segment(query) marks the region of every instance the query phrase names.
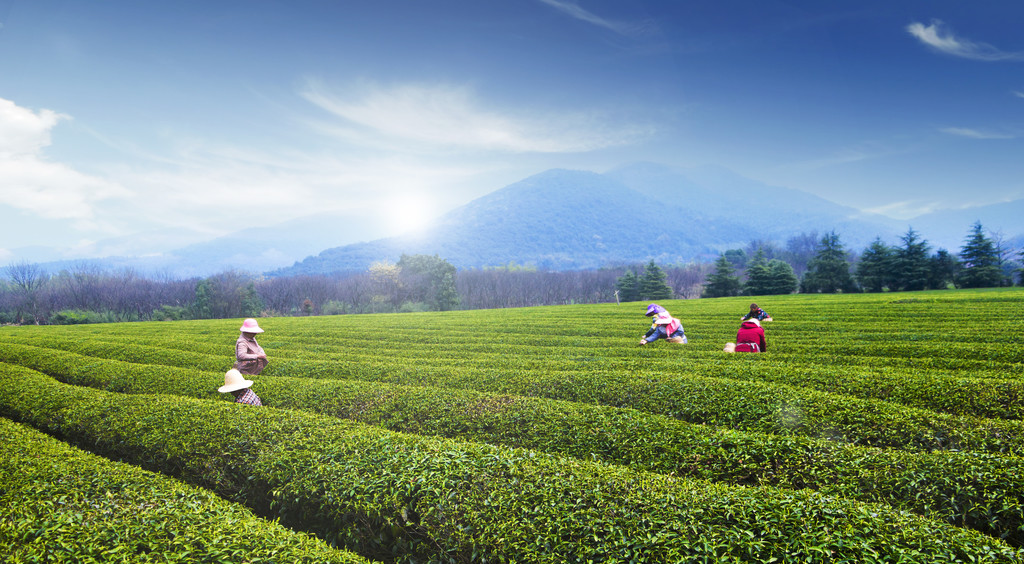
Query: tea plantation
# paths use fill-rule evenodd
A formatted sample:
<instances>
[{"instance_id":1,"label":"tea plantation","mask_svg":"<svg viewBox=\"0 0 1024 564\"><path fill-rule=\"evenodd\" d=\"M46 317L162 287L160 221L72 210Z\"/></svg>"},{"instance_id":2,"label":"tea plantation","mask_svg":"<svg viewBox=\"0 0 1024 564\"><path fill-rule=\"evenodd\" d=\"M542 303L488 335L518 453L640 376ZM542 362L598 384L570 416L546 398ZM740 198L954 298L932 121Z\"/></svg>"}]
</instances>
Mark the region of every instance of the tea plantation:
<instances>
[{"instance_id":1,"label":"tea plantation","mask_svg":"<svg viewBox=\"0 0 1024 564\"><path fill-rule=\"evenodd\" d=\"M882 562L1024 562L1024 385L1023 288L992 290L754 297L770 314L767 354L724 354L752 298L662 301L683 324L690 343L637 345L648 324L643 303L446 312L259 319L270 364L252 386L265 407L241 406L217 391L233 361L240 320L0 328L0 561L7 562Z\"/></svg>"}]
</instances>

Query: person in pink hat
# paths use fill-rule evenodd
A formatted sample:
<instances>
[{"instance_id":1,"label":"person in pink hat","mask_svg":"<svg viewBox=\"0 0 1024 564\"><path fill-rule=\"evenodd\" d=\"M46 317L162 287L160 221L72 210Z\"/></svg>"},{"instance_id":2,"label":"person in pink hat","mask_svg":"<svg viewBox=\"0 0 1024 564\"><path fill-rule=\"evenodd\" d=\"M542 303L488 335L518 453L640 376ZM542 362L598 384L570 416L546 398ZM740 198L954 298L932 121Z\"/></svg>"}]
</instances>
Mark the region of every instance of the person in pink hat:
<instances>
[{"instance_id":1,"label":"person in pink hat","mask_svg":"<svg viewBox=\"0 0 1024 564\"><path fill-rule=\"evenodd\" d=\"M256 340L255 335L264 331L254 318L245 319L240 329L241 333L236 342L236 361L233 367L241 373L248 375L258 375L267 366L268 362L266 353Z\"/></svg>"}]
</instances>

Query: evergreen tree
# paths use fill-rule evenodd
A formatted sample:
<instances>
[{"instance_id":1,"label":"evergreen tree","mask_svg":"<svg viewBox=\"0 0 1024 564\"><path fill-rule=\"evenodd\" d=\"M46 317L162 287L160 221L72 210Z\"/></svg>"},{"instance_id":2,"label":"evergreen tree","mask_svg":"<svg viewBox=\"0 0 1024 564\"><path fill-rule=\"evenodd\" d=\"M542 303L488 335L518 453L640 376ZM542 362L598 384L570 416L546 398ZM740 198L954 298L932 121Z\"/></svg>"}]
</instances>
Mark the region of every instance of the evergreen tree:
<instances>
[{"instance_id":1,"label":"evergreen tree","mask_svg":"<svg viewBox=\"0 0 1024 564\"><path fill-rule=\"evenodd\" d=\"M746 271L747 279L744 285L744 293L747 295L761 295L769 293L771 286L771 272L762 247L758 249L754 257L748 264Z\"/></svg>"},{"instance_id":2,"label":"evergreen tree","mask_svg":"<svg viewBox=\"0 0 1024 564\"><path fill-rule=\"evenodd\" d=\"M861 287L868 292L882 292L884 288L892 286L892 271L894 267L895 255L895 250L885 244L878 238L862 254L856 268L856 277Z\"/></svg>"},{"instance_id":3,"label":"evergreen tree","mask_svg":"<svg viewBox=\"0 0 1024 564\"><path fill-rule=\"evenodd\" d=\"M995 243L985 235L980 221L976 221L971 228L971 232L960 251L960 258L963 264L958 279L958 286L964 288L997 287L1001 285L1003 277L1000 266L1000 258Z\"/></svg>"},{"instance_id":4,"label":"evergreen tree","mask_svg":"<svg viewBox=\"0 0 1024 564\"><path fill-rule=\"evenodd\" d=\"M741 290L741 283L739 277L734 274L734 269L732 264L724 253L716 261L715 265L716 269L714 273L708 276L702 292L702 297L710 298L719 297L728 297L740 295Z\"/></svg>"},{"instance_id":5,"label":"evergreen tree","mask_svg":"<svg viewBox=\"0 0 1024 564\"><path fill-rule=\"evenodd\" d=\"M769 272L768 281L768 285L764 293L771 295L790 294L794 292L798 289L798 279L791 265L788 263L779 259L773 259L768 262L767 268Z\"/></svg>"},{"instance_id":6,"label":"evergreen tree","mask_svg":"<svg viewBox=\"0 0 1024 564\"><path fill-rule=\"evenodd\" d=\"M191 308L191 318L196 319L209 319L213 317L213 297L214 291L211 283L209 279L202 279L197 284L194 294L195 298Z\"/></svg>"},{"instance_id":7,"label":"evergreen tree","mask_svg":"<svg viewBox=\"0 0 1024 564\"><path fill-rule=\"evenodd\" d=\"M1017 269L1018 277L1018 284L1024 286L1024 267ZM1024 248L1019 253L1019 257L1022 263L1024 263Z\"/></svg>"},{"instance_id":8,"label":"evergreen tree","mask_svg":"<svg viewBox=\"0 0 1024 564\"><path fill-rule=\"evenodd\" d=\"M849 264L847 260L847 253L840 242L838 234L833 231L824 236L821 240L814 256L808 263L808 269L804 276L801 286L801 291L807 293L830 293L855 291L856 287L849 270Z\"/></svg>"},{"instance_id":9,"label":"evergreen tree","mask_svg":"<svg viewBox=\"0 0 1024 564\"><path fill-rule=\"evenodd\" d=\"M920 239L912 227L900 238L904 245L895 249L895 279L896 289L904 291L914 291L928 289L930 280L930 266L928 252L930 248L926 240Z\"/></svg>"},{"instance_id":10,"label":"evergreen tree","mask_svg":"<svg viewBox=\"0 0 1024 564\"><path fill-rule=\"evenodd\" d=\"M241 303L241 317L257 317L263 311L264 304L255 287L254 282L250 281L247 286L242 292Z\"/></svg>"},{"instance_id":11,"label":"evergreen tree","mask_svg":"<svg viewBox=\"0 0 1024 564\"><path fill-rule=\"evenodd\" d=\"M641 299L645 300L660 300L671 299L673 296L673 291L667 282L667 275L652 259L645 268L644 272L639 282Z\"/></svg>"},{"instance_id":12,"label":"evergreen tree","mask_svg":"<svg viewBox=\"0 0 1024 564\"><path fill-rule=\"evenodd\" d=\"M746 253L743 249L732 249L725 251L723 256L737 269L741 269L745 268L748 260Z\"/></svg>"},{"instance_id":13,"label":"evergreen tree","mask_svg":"<svg viewBox=\"0 0 1024 564\"><path fill-rule=\"evenodd\" d=\"M929 286L936 289L946 289L950 283L956 283L958 278L958 273L961 265L957 258L944 249L939 249L931 259L930 264L930 268L931 276Z\"/></svg>"},{"instance_id":14,"label":"evergreen tree","mask_svg":"<svg viewBox=\"0 0 1024 564\"><path fill-rule=\"evenodd\" d=\"M615 288L618 292L620 302L632 302L641 300L640 283L639 279L632 270L627 270L623 275L616 280Z\"/></svg>"}]
</instances>

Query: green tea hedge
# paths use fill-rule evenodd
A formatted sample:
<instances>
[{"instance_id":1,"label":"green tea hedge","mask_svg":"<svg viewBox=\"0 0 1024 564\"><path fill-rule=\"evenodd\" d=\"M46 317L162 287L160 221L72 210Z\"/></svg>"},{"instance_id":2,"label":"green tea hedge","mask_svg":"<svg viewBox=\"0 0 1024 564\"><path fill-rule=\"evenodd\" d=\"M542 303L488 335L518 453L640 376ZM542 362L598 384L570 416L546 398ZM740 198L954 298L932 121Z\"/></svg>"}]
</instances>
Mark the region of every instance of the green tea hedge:
<instances>
[{"instance_id":1,"label":"green tea hedge","mask_svg":"<svg viewBox=\"0 0 1024 564\"><path fill-rule=\"evenodd\" d=\"M1022 555L1014 548L981 534L873 504L865 504L804 491L727 486L542 455L537 452L401 434L342 420L301 412L155 395L121 395L64 385L29 369L4 364L0 373L0 412L112 457L120 457L182 478L281 517L282 522L308 530L368 555L393 556L396 561L499 562L771 562L1018 562Z\"/></svg>"},{"instance_id":2,"label":"green tea hedge","mask_svg":"<svg viewBox=\"0 0 1024 564\"><path fill-rule=\"evenodd\" d=\"M298 533L254 516L250 510L222 499L209 492L130 465L111 461L79 450L31 428L0 417L0 555L2 562L133 563L145 562L180 563L212 562L262 564L299 563L370 563L354 553L334 549L307 534Z\"/></svg>"},{"instance_id":3,"label":"green tea hedge","mask_svg":"<svg viewBox=\"0 0 1024 564\"><path fill-rule=\"evenodd\" d=\"M540 450L551 453L627 465L633 468L742 485L768 485L794 489L807 488L862 501L879 502L962 526L967 526L1019 545L1024 539L1024 480L1024 462L1020 458L966 453L913 453L851 446L827 440L739 432L691 424L638 411L540 399L456 390L391 385L382 383L259 377L255 388L266 405L301 409L352 419L398 431L434 435ZM144 366L19 345L9 345L0 355L68 383L127 393L159 393L214 398L220 375L156 366Z\"/></svg>"},{"instance_id":4,"label":"green tea hedge","mask_svg":"<svg viewBox=\"0 0 1024 564\"><path fill-rule=\"evenodd\" d=\"M412 363L399 370L384 362L297 360L274 360L264 374L307 378L352 379L410 385L466 389L491 393L529 396L634 409L690 422L728 427L749 432L804 436L845 442L856 445L926 451L945 450L1024 454L1024 422L950 415L874 400L866 400L785 385L723 378L690 377L647 371L642 373L593 371L574 373L549 373L542 368L531 370L461 371L456 364L441 372ZM129 344L78 342L67 343L68 350L87 350L107 358L162 365L160 349ZM225 370L231 365L211 356L195 355L188 367L207 370Z\"/></svg>"}]
</instances>

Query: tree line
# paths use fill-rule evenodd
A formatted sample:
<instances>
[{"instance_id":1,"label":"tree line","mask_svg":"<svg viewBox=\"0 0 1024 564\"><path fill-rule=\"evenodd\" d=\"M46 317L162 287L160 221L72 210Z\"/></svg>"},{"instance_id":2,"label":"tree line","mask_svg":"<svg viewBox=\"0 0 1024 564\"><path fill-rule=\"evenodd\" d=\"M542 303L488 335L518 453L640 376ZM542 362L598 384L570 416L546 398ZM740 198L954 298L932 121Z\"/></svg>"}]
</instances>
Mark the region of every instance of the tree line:
<instances>
[{"instance_id":1,"label":"tree line","mask_svg":"<svg viewBox=\"0 0 1024 564\"><path fill-rule=\"evenodd\" d=\"M742 251L731 250L720 255L704 287L703 297L804 293L908 291L935 289L996 287L1013 285L1015 275L1019 283L1024 284L1024 270L1020 266L1024 250L1007 249L1001 242L986 234L980 222L975 222L957 256L941 248L931 254L931 246L911 227L900 239L900 244L891 247L877 238L858 257L846 251L837 233L831 231L819 240L802 276L797 277L791 266L780 259L767 259L762 247L743 269L744 279L739 275L737 261L745 258Z\"/></svg>"},{"instance_id":2,"label":"tree line","mask_svg":"<svg viewBox=\"0 0 1024 564\"><path fill-rule=\"evenodd\" d=\"M958 255L940 249L934 253L918 233L909 228L899 245L889 246L877 239L859 255L845 250L838 234L802 233L789 239L784 247L768 241L751 241L745 249L730 249L720 254L716 261L672 265L626 264L585 271L547 271L513 263L499 267L459 270L438 255L402 255L398 263L376 262L365 272L345 276L307 275L271 278L233 271L202 278L145 277L130 269L110 272L86 262L52 275L36 264L22 262L6 266L0 279L0 324L56 324L274 316L287 316L482 309L546 305L599 303L765 294L859 292L1011 286L1013 276L1022 276L1019 260L1024 252L1007 249L975 223Z\"/></svg>"}]
</instances>

